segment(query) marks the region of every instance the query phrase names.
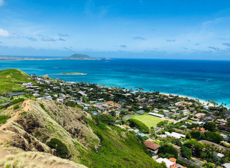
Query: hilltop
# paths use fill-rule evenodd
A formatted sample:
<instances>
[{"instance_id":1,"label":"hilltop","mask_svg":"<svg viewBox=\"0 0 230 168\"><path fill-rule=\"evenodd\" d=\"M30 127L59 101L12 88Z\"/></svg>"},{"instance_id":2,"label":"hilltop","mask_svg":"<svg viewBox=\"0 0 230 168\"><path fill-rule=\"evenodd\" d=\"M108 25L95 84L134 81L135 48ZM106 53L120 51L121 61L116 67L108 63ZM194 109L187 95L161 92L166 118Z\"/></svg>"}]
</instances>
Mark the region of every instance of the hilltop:
<instances>
[{"instance_id":1,"label":"hilltop","mask_svg":"<svg viewBox=\"0 0 230 168\"><path fill-rule=\"evenodd\" d=\"M76 54L72 55L68 57L67 57L63 59L68 59L81 60L100 60L103 58L93 58L88 55L82 54Z\"/></svg>"},{"instance_id":2,"label":"hilltop","mask_svg":"<svg viewBox=\"0 0 230 168\"><path fill-rule=\"evenodd\" d=\"M0 73L0 94L3 94L13 92L18 92L24 90L23 86L22 88L22 83L27 82L32 82L31 77L24 72L20 70L14 69L8 69L6 70L1 70Z\"/></svg>"},{"instance_id":3,"label":"hilltop","mask_svg":"<svg viewBox=\"0 0 230 168\"><path fill-rule=\"evenodd\" d=\"M109 115L95 116L85 111L69 102L64 104L60 102L52 100L40 100L36 99L28 92L24 97L24 99L16 97L8 104L4 106L0 106L0 167L31 167L80 168L93 167L91 168L111 167L124 168L128 167L133 168L143 167L150 168L163 168L164 166L154 161L143 143L143 139L137 136L133 133L109 123L111 119ZM22 82L31 82L32 77L22 71L14 69L6 70L0 72L0 79L11 79L10 83L13 88L15 83L19 89ZM42 85L33 81L36 84L42 89Z\"/></svg>"}]
</instances>

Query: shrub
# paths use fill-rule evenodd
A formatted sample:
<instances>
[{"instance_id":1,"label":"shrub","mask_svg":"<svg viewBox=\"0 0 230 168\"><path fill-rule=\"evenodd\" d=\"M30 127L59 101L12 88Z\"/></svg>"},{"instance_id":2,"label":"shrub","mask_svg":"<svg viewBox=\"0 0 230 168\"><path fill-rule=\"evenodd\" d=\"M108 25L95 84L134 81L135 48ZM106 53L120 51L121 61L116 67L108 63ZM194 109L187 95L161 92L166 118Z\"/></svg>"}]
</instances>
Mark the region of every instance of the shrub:
<instances>
[{"instance_id":1,"label":"shrub","mask_svg":"<svg viewBox=\"0 0 230 168\"><path fill-rule=\"evenodd\" d=\"M223 138L218 132L213 132L207 131L209 132L205 132L205 136L207 140L217 143L220 143L221 140L222 142Z\"/></svg>"},{"instance_id":2,"label":"shrub","mask_svg":"<svg viewBox=\"0 0 230 168\"><path fill-rule=\"evenodd\" d=\"M62 158L68 158L66 157L70 154L69 153L67 146L59 140L55 138L53 138L46 144L51 148L56 149L57 151L58 156Z\"/></svg>"},{"instance_id":3,"label":"shrub","mask_svg":"<svg viewBox=\"0 0 230 168\"><path fill-rule=\"evenodd\" d=\"M73 103L75 102L69 101L64 104L67 106L74 107L78 104Z\"/></svg>"},{"instance_id":4,"label":"shrub","mask_svg":"<svg viewBox=\"0 0 230 168\"><path fill-rule=\"evenodd\" d=\"M130 127L134 127L138 129L142 132L145 133L149 133L149 129L145 124L140 121L136 119L132 119L132 118L127 121L129 121L129 125Z\"/></svg>"},{"instance_id":5,"label":"shrub","mask_svg":"<svg viewBox=\"0 0 230 168\"><path fill-rule=\"evenodd\" d=\"M177 163L182 165L188 168L197 168L197 167L183 161L179 159L177 159Z\"/></svg>"},{"instance_id":6,"label":"shrub","mask_svg":"<svg viewBox=\"0 0 230 168\"><path fill-rule=\"evenodd\" d=\"M175 149L172 145L166 144L162 146L161 146L158 151L158 154L162 154L161 153L165 155L167 154L175 156L173 157L177 159L178 157L178 153L176 149L176 147Z\"/></svg>"},{"instance_id":7,"label":"shrub","mask_svg":"<svg viewBox=\"0 0 230 168\"><path fill-rule=\"evenodd\" d=\"M186 159L190 159L192 155L192 150L189 148L185 146L182 146L181 148L181 152L182 156L188 158Z\"/></svg>"},{"instance_id":8,"label":"shrub","mask_svg":"<svg viewBox=\"0 0 230 168\"><path fill-rule=\"evenodd\" d=\"M104 114L99 116L98 117L99 121L100 121L107 124L111 125L114 124L115 120L115 118L113 118L113 117L109 115Z\"/></svg>"},{"instance_id":9,"label":"shrub","mask_svg":"<svg viewBox=\"0 0 230 168\"><path fill-rule=\"evenodd\" d=\"M0 124L5 123L6 123L6 122L10 117L11 116L5 115L0 115Z\"/></svg>"}]
</instances>

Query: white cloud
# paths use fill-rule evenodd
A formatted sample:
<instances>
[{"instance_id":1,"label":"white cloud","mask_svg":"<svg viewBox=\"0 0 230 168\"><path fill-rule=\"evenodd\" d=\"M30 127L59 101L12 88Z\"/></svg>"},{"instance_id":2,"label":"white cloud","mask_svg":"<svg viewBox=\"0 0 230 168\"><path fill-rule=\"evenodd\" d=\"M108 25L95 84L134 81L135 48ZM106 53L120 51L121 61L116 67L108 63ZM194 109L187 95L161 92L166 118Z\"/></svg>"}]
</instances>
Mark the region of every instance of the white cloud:
<instances>
[{"instance_id":1,"label":"white cloud","mask_svg":"<svg viewBox=\"0 0 230 168\"><path fill-rule=\"evenodd\" d=\"M0 30L0 36L5 37L18 38L20 37L18 35L9 33L7 30L1 29ZM0 1L1 3L1 0Z\"/></svg>"},{"instance_id":2,"label":"white cloud","mask_svg":"<svg viewBox=\"0 0 230 168\"><path fill-rule=\"evenodd\" d=\"M3 6L4 4L4 0L0 0L0 6Z\"/></svg>"}]
</instances>

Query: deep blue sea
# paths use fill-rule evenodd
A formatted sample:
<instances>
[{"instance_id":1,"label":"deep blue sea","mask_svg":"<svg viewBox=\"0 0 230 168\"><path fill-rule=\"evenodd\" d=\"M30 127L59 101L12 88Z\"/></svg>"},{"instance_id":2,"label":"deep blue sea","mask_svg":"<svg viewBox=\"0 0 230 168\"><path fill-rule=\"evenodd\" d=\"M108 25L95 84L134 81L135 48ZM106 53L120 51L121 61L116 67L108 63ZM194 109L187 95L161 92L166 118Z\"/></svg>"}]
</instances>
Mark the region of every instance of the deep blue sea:
<instances>
[{"instance_id":1,"label":"deep blue sea","mask_svg":"<svg viewBox=\"0 0 230 168\"><path fill-rule=\"evenodd\" d=\"M92 83L102 84L106 84L106 86L113 86L131 88L135 89L135 86L144 88L145 91L154 90L166 93L178 94L196 98L203 100L213 100L219 103L227 103L227 106L230 107L230 61L214 61L180 60L164 60L130 59L115 59L108 62L104 60L98 61L61 60L33 61L0 61L0 69L16 68L24 71L29 74L46 75L47 73L50 77L57 78L61 78L62 80L79 82L84 81L88 81ZM76 72L87 73L87 75L61 75L62 72Z\"/></svg>"}]
</instances>

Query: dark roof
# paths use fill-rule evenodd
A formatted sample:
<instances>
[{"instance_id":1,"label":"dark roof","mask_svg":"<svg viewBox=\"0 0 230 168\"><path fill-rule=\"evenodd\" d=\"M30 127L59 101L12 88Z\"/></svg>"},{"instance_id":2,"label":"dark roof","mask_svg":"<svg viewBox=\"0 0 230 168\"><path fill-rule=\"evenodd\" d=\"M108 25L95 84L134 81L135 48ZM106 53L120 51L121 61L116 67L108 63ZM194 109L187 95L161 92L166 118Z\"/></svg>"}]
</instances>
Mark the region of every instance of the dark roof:
<instances>
[{"instance_id":1,"label":"dark roof","mask_svg":"<svg viewBox=\"0 0 230 168\"><path fill-rule=\"evenodd\" d=\"M222 129L230 131L230 127L225 126L221 125L220 124L219 129Z\"/></svg>"},{"instance_id":2,"label":"dark roof","mask_svg":"<svg viewBox=\"0 0 230 168\"><path fill-rule=\"evenodd\" d=\"M225 115L226 117L230 117L230 111L225 111Z\"/></svg>"},{"instance_id":3,"label":"dark roof","mask_svg":"<svg viewBox=\"0 0 230 168\"><path fill-rule=\"evenodd\" d=\"M17 92L13 93L10 93L7 95L11 96L15 96L24 95L24 93L22 92Z\"/></svg>"},{"instance_id":4,"label":"dark roof","mask_svg":"<svg viewBox=\"0 0 230 168\"><path fill-rule=\"evenodd\" d=\"M146 140L144 143L146 147L150 149L155 151L156 150L161 146L159 145L158 145L150 141Z\"/></svg>"}]
</instances>

